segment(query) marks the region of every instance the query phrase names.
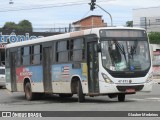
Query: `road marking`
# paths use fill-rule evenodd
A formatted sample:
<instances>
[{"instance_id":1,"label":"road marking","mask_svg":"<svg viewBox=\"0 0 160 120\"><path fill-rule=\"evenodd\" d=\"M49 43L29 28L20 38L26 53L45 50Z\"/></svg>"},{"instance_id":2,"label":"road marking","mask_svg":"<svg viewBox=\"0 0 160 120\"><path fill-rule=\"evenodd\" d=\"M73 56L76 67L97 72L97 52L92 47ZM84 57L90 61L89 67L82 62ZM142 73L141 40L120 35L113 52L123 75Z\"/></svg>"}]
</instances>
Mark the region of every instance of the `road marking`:
<instances>
[{"instance_id":1,"label":"road marking","mask_svg":"<svg viewBox=\"0 0 160 120\"><path fill-rule=\"evenodd\" d=\"M144 98L140 99L136 98L132 98L128 100L142 101L156 101L160 102L160 98L146 98L142 99Z\"/></svg>"},{"instance_id":2,"label":"road marking","mask_svg":"<svg viewBox=\"0 0 160 120\"><path fill-rule=\"evenodd\" d=\"M128 100L140 101L144 101L144 99L132 98Z\"/></svg>"},{"instance_id":3,"label":"road marking","mask_svg":"<svg viewBox=\"0 0 160 120\"><path fill-rule=\"evenodd\" d=\"M160 101L160 98L146 98L147 100L151 100Z\"/></svg>"}]
</instances>

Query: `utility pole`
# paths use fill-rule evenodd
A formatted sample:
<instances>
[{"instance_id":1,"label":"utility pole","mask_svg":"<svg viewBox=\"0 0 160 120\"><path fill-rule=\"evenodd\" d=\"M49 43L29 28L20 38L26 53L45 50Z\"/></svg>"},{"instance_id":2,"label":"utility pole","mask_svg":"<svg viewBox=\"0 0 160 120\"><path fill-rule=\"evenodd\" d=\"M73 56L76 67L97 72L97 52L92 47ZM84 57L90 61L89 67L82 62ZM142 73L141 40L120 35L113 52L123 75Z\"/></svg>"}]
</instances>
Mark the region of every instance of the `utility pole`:
<instances>
[{"instance_id":1,"label":"utility pole","mask_svg":"<svg viewBox=\"0 0 160 120\"><path fill-rule=\"evenodd\" d=\"M91 0L91 3L89 3L90 7L90 9L92 12L95 8L96 5L98 7L109 15L111 20L111 26L113 26L113 22L111 14L108 12L103 8L94 2L96 2L96 0Z\"/></svg>"},{"instance_id":2,"label":"utility pole","mask_svg":"<svg viewBox=\"0 0 160 120\"><path fill-rule=\"evenodd\" d=\"M147 17L145 17L145 28L147 32Z\"/></svg>"}]
</instances>

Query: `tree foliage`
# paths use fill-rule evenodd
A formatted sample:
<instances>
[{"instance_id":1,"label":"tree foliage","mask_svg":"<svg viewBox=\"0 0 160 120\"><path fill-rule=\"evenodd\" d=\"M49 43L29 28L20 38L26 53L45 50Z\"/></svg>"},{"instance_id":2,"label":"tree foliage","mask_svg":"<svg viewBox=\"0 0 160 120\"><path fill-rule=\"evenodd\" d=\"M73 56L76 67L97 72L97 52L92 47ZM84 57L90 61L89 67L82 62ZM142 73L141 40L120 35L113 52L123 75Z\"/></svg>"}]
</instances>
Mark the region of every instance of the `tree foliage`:
<instances>
[{"instance_id":1,"label":"tree foliage","mask_svg":"<svg viewBox=\"0 0 160 120\"><path fill-rule=\"evenodd\" d=\"M18 23L18 29L21 31L23 31L27 32L32 31L32 26L31 22L30 22L27 20L23 20Z\"/></svg>"},{"instance_id":2,"label":"tree foliage","mask_svg":"<svg viewBox=\"0 0 160 120\"><path fill-rule=\"evenodd\" d=\"M126 24L127 27L133 27L133 21L127 21Z\"/></svg>"},{"instance_id":3,"label":"tree foliage","mask_svg":"<svg viewBox=\"0 0 160 120\"><path fill-rule=\"evenodd\" d=\"M2 29L8 30L12 30L10 29L15 30L17 26L16 23L12 22L6 22Z\"/></svg>"},{"instance_id":4,"label":"tree foliage","mask_svg":"<svg viewBox=\"0 0 160 120\"><path fill-rule=\"evenodd\" d=\"M17 31L30 32L32 32L32 26L31 22L30 22L27 20L23 20L21 21L17 24L13 22L6 22L3 28L2 29L6 30Z\"/></svg>"},{"instance_id":5,"label":"tree foliage","mask_svg":"<svg viewBox=\"0 0 160 120\"><path fill-rule=\"evenodd\" d=\"M151 32L148 34L149 38L151 44L160 44L160 32Z\"/></svg>"}]
</instances>

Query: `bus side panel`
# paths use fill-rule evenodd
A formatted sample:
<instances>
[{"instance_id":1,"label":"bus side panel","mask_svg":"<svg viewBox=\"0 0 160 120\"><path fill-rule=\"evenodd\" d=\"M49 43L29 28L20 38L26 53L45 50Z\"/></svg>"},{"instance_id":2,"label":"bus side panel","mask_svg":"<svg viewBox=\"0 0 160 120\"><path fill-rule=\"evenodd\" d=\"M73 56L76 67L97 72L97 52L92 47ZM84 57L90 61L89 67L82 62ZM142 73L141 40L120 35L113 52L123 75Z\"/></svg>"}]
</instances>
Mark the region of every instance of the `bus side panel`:
<instances>
[{"instance_id":1,"label":"bus side panel","mask_svg":"<svg viewBox=\"0 0 160 120\"><path fill-rule=\"evenodd\" d=\"M83 91L84 93L88 92L88 87L86 83L87 83L87 77L85 71L82 73L82 69L84 65L80 63L80 68L73 68L73 64L57 64L52 66L52 80L53 92L56 93L71 93L71 81L72 77L76 76L79 77L82 83L82 86L84 91Z\"/></svg>"},{"instance_id":2,"label":"bus side panel","mask_svg":"<svg viewBox=\"0 0 160 120\"><path fill-rule=\"evenodd\" d=\"M153 79L155 82L160 83L160 65L156 65L154 66L155 65L152 66L153 70Z\"/></svg>"},{"instance_id":3,"label":"bus side panel","mask_svg":"<svg viewBox=\"0 0 160 120\"><path fill-rule=\"evenodd\" d=\"M6 68L6 87L10 92L11 90L11 79L10 68Z\"/></svg>"},{"instance_id":4,"label":"bus side panel","mask_svg":"<svg viewBox=\"0 0 160 120\"><path fill-rule=\"evenodd\" d=\"M53 65L52 68L52 84L53 92L56 93L71 93L70 84L71 74L72 64L55 64L57 65Z\"/></svg>"},{"instance_id":5,"label":"bus side panel","mask_svg":"<svg viewBox=\"0 0 160 120\"><path fill-rule=\"evenodd\" d=\"M89 93L88 86L88 70L87 63L83 63L81 64L82 72L82 83L83 93Z\"/></svg>"},{"instance_id":6,"label":"bus side panel","mask_svg":"<svg viewBox=\"0 0 160 120\"><path fill-rule=\"evenodd\" d=\"M17 83L18 91L24 91L23 84L25 78L28 78L30 80L32 88L32 92L44 92L43 83L43 73L42 66L28 66L26 67L20 67L16 69L16 73Z\"/></svg>"}]
</instances>

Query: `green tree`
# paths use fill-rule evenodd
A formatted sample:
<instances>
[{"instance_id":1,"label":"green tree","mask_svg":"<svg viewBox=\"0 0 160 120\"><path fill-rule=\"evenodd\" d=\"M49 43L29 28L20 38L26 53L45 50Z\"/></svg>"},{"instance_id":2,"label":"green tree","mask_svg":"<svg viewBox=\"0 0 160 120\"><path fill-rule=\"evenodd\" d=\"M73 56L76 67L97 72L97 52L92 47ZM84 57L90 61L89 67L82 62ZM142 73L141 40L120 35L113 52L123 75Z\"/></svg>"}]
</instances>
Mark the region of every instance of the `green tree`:
<instances>
[{"instance_id":1,"label":"green tree","mask_svg":"<svg viewBox=\"0 0 160 120\"><path fill-rule=\"evenodd\" d=\"M6 22L2 29L7 30L16 30L17 26L14 22Z\"/></svg>"},{"instance_id":2,"label":"green tree","mask_svg":"<svg viewBox=\"0 0 160 120\"><path fill-rule=\"evenodd\" d=\"M160 44L160 32L151 32L148 34L149 38L151 44Z\"/></svg>"},{"instance_id":3,"label":"green tree","mask_svg":"<svg viewBox=\"0 0 160 120\"><path fill-rule=\"evenodd\" d=\"M19 31L32 32L32 26L31 22L30 22L27 20L23 20L19 22L18 25L17 30Z\"/></svg>"},{"instance_id":4,"label":"green tree","mask_svg":"<svg viewBox=\"0 0 160 120\"><path fill-rule=\"evenodd\" d=\"M127 27L133 27L133 21L127 21L126 24Z\"/></svg>"},{"instance_id":5,"label":"green tree","mask_svg":"<svg viewBox=\"0 0 160 120\"><path fill-rule=\"evenodd\" d=\"M30 22L27 20L23 20L21 21L17 24L13 22L6 22L2 29L5 30L9 30L14 31L12 30L19 31L28 32L32 32L32 26L31 22Z\"/></svg>"}]
</instances>

